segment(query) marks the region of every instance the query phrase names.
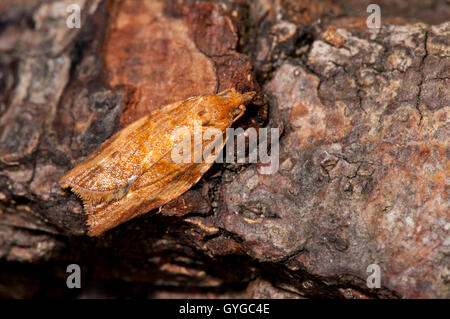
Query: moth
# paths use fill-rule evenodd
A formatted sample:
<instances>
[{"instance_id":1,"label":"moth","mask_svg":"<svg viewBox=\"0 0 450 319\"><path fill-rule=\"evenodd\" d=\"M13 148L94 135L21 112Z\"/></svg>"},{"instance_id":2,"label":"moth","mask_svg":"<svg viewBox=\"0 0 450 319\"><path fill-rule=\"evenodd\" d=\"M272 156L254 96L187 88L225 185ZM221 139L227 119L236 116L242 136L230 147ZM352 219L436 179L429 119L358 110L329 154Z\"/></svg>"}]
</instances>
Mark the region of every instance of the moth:
<instances>
[{"instance_id":1,"label":"moth","mask_svg":"<svg viewBox=\"0 0 450 319\"><path fill-rule=\"evenodd\" d=\"M96 236L120 224L160 206L181 195L194 185L210 167L226 142L226 138L213 138L207 143L202 140L192 143L191 148L200 147L203 153L208 149L209 156L201 160L192 157L190 161L174 161L172 151L187 139L174 135L174 130L181 128L193 141L194 126L201 122L201 130L213 128L223 133L245 113L245 104L252 100L255 92L240 93L233 89L229 89L215 95L204 95L190 98L167 105L139 119L121 130L105 142L83 162L78 165L61 178L59 182L62 188L69 188L82 199L87 217L88 235Z\"/></svg>"}]
</instances>

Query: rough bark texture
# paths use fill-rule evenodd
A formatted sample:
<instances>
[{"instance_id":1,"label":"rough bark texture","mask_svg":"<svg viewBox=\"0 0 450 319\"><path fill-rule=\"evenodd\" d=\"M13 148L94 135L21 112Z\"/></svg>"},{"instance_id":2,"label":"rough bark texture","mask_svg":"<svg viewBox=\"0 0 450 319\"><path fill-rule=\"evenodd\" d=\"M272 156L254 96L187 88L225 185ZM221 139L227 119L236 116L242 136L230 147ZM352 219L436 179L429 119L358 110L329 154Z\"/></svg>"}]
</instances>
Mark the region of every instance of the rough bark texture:
<instances>
[{"instance_id":1,"label":"rough bark texture","mask_svg":"<svg viewBox=\"0 0 450 319\"><path fill-rule=\"evenodd\" d=\"M450 221L448 198L450 75L450 25L446 20L450 8L445 1L420 1L419 8L402 11L388 0L382 2L382 29L366 29L366 1L353 1L354 7L343 1L259 1L185 2L72 0L68 1L8 1L0 3L0 296L5 297L224 297L287 298L450 297L449 241ZM194 95L218 92L229 87L256 91L258 95L237 127L280 127L280 167L277 173L263 176L260 164L216 164L194 188L160 209L137 218L97 238L87 238L82 203L75 195L58 187L58 179L118 130L158 106ZM70 291L65 284L67 264L78 263L83 271L83 289ZM76 2L82 7L82 29L66 28L67 5ZM377 263L381 268L381 289L368 289L366 266Z\"/></svg>"}]
</instances>

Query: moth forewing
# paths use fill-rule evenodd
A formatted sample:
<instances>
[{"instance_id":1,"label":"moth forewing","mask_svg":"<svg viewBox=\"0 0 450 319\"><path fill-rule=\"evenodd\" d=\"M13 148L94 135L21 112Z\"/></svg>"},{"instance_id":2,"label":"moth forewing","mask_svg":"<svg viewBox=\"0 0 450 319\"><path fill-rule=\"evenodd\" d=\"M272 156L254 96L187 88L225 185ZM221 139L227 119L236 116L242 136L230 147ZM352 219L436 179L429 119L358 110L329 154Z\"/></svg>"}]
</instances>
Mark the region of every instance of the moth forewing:
<instances>
[{"instance_id":1,"label":"moth forewing","mask_svg":"<svg viewBox=\"0 0 450 319\"><path fill-rule=\"evenodd\" d=\"M241 117L245 109L243 105L253 97L254 91L241 94L230 88L214 96L199 96L167 105L131 124L117 133L86 160L61 178L60 183L62 187L69 187L83 199L85 210L88 216L88 234L93 236L98 235L138 215L149 211L168 202L184 193L197 182L213 163L223 148L226 142L224 135L226 128L230 127L234 121ZM179 138L174 138L173 131L178 127L187 128L187 135L195 141L185 148L191 152L188 162L177 161L172 158L173 151L180 142ZM206 140L194 135L196 123L207 124L201 130L202 135L205 134Z\"/></svg>"}]
</instances>

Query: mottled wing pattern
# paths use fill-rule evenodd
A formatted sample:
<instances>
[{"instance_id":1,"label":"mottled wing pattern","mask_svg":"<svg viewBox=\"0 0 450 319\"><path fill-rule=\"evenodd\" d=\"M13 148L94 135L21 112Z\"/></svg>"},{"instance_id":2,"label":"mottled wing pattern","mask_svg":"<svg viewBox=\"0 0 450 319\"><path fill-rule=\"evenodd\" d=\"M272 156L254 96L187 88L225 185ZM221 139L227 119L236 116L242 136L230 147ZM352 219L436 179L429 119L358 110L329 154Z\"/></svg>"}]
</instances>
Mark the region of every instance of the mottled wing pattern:
<instances>
[{"instance_id":1,"label":"mottled wing pattern","mask_svg":"<svg viewBox=\"0 0 450 319\"><path fill-rule=\"evenodd\" d=\"M255 92L240 94L232 88L213 96L199 96L167 105L126 127L106 142L84 162L77 166L59 181L62 187L69 187L82 198L88 218L89 235L98 235L136 216L160 206L181 195L196 183L211 166L226 142L223 137L225 130L245 112L244 104L251 100ZM214 134L214 142L193 138L185 140L186 134L182 134L183 147L175 150L191 150L191 155L187 162L175 160L172 153L180 141L173 129L182 129L191 134L195 134L199 121L205 128L212 128L219 130ZM203 158L206 149L209 156ZM192 139L196 145L191 145ZM200 153L195 152L200 147Z\"/></svg>"},{"instance_id":2,"label":"mottled wing pattern","mask_svg":"<svg viewBox=\"0 0 450 319\"><path fill-rule=\"evenodd\" d=\"M140 214L145 213L166 203L168 198L176 198L192 187L211 166L218 154L212 151L209 159L201 163L173 163L170 152L166 155L136 181L130 189L128 194L122 199L109 203L99 204L96 206L85 207L88 213L89 235L94 236L98 235ZM220 151L227 141L222 141L217 150ZM215 143L210 143L208 147L215 150ZM125 215L121 212L127 212Z\"/></svg>"},{"instance_id":3,"label":"mottled wing pattern","mask_svg":"<svg viewBox=\"0 0 450 319\"><path fill-rule=\"evenodd\" d=\"M176 107L180 103L169 105L157 112L158 117L153 114L143 117L117 133L109 140L104 143L99 150L95 152L84 162L77 166L67 174L61 178L60 183L62 187L69 187L86 202L90 201L97 202L118 199L124 196L130 186L137 179L170 149L170 143L156 143L161 133L160 126L168 121L167 115L171 108Z\"/></svg>"}]
</instances>

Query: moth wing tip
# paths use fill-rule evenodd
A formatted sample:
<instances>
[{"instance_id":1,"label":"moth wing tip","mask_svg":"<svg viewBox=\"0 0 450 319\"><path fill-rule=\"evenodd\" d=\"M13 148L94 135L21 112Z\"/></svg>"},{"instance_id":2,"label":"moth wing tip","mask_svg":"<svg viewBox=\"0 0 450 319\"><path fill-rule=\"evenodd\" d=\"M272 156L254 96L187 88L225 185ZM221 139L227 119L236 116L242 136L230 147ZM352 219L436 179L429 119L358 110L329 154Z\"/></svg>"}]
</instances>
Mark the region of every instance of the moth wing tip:
<instances>
[{"instance_id":1,"label":"moth wing tip","mask_svg":"<svg viewBox=\"0 0 450 319\"><path fill-rule=\"evenodd\" d=\"M95 230L89 229L87 233L88 236L91 237L97 237L101 235L103 233Z\"/></svg>"},{"instance_id":2,"label":"moth wing tip","mask_svg":"<svg viewBox=\"0 0 450 319\"><path fill-rule=\"evenodd\" d=\"M62 188L66 188L70 187L72 182L71 179L71 177L70 179L67 173L66 175L62 176L59 180L58 182L61 187Z\"/></svg>"}]
</instances>

